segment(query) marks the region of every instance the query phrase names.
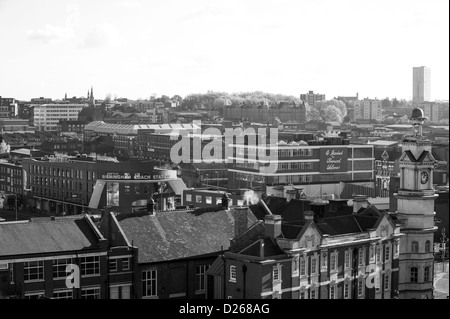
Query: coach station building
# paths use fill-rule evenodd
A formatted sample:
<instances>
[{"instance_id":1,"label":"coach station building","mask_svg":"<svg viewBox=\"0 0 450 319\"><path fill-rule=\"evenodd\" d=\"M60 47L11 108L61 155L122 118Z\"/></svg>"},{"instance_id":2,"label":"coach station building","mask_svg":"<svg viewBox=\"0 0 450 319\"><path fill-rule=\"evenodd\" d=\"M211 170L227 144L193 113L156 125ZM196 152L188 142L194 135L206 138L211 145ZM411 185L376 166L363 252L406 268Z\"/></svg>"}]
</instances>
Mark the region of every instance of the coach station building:
<instances>
[{"instance_id":1,"label":"coach station building","mask_svg":"<svg viewBox=\"0 0 450 319\"><path fill-rule=\"evenodd\" d=\"M88 210L94 211L109 206L124 213L131 213L145 208L148 200L152 195L158 209L170 209L175 207L175 197L181 194L186 187L183 181L177 177L176 171L156 168L154 161L121 162L96 160L92 158L74 157L63 156L65 157L50 157L42 160L32 159L23 160L24 176L24 189L28 189L28 201L42 215L73 215Z\"/></svg>"}]
</instances>

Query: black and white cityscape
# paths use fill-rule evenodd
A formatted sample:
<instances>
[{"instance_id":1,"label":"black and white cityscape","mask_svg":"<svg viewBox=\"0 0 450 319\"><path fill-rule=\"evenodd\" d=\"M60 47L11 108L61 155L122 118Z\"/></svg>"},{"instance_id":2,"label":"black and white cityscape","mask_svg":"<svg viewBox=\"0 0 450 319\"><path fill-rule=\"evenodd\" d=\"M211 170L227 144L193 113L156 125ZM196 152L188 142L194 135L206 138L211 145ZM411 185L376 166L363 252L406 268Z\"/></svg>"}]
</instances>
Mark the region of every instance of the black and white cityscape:
<instances>
[{"instance_id":1,"label":"black and white cityscape","mask_svg":"<svg viewBox=\"0 0 450 319\"><path fill-rule=\"evenodd\" d=\"M146 299L197 300L197 306L186 304L175 310L179 313L213 316L219 309L203 305L198 300L228 302L222 313L269 313L270 304L233 303L228 299L449 299L449 4L447 0L355 0L249 1L228 0L150 1L128 0L18 1L0 0L0 239L0 299Z\"/></svg>"}]
</instances>

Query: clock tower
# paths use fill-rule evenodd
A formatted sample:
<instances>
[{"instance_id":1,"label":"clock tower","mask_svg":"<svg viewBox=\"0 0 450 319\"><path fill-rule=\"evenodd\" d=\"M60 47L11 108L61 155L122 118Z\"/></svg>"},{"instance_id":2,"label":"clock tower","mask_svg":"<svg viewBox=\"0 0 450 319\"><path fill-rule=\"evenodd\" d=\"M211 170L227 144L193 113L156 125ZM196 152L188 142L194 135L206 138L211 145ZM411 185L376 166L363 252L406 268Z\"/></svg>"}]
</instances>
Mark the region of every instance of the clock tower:
<instances>
[{"instance_id":1,"label":"clock tower","mask_svg":"<svg viewBox=\"0 0 450 319\"><path fill-rule=\"evenodd\" d=\"M399 270L399 299L429 299L433 297L433 275L434 271L433 240L433 234L437 229L434 223L434 201L437 196L433 187L433 169L436 161L431 152L431 141L422 136L422 126L425 119L423 110L419 108L414 108L410 120L413 127L413 134L405 136L403 140L402 154L398 160L400 169L400 185L398 192L393 195L397 198L398 210L394 214L401 225L401 232L405 234L400 241Z\"/></svg>"}]
</instances>

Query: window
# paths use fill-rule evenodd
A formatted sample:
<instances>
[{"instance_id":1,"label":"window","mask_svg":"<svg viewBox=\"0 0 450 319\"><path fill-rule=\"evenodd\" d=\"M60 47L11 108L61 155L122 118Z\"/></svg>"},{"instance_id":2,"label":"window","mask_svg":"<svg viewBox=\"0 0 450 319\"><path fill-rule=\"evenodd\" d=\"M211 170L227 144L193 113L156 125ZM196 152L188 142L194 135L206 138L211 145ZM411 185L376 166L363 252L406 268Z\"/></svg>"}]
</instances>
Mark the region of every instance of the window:
<instances>
[{"instance_id":1,"label":"window","mask_svg":"<svg viewBox=\"0 0 450 319\"><path fill-rule=\"evenodd\" d=\"M127 286L118 286L110 287L110 299L130 299L130 286L126 285Z\"/></svg>"},{"instance_id":2,"label":"window","mask_svg":"<svg viewBox=\"0 0 450 319\"><path fill-rule=\"evenodd\" d=\"M337 271L338 257L338 252L336 252L332 254L330 260L330 270L333 271Z\"/></svg>"},{"instance_id":3,"label":"window","mask_svg":"<svg viewBox=\"0 0 450 319\"><path fill-rule=\"evenodd\" d=\"M419 249L419 245L417 241L413 241L411 244L411 253L418 253Z\"/></svg>"},{"instance_id":4,"label":"window","mask_svg":"<svg viewBox=\"0 0 450 319\"><path fill-rule=\"evenodd\" d=\"M306 257L301 257L300 260L300 276L305 276L306 274Z\"/></svg>"},{"instance_id":5,"label":"window","mask_svg":"<svg viewBox=\"0 0 450 319\"><path fill-rule=\"evenodd\" d=\"M53 294L53 299L73 299L73 291L71 290L64 290L62 291L55 291Z\"/></svg>"},{"instance_id":6,"label":"window","mask_svg":"<svg viewBox=\"0 0 450 319\"><path fill-rule=\"evenodd\" d=\"M312 287L310 291L310 294L311 298L309 299L317 299L317 289L316 287Z\"/></svg>"},{"instance_id":7,"label":"window","mask_svg":"<svg viewBox=\"0 0 450 319\"><path fill-rule=\"evenodd\" d=\"M364 256L365 255L364 252L364 248L360 248L358 251L358 258L359 266L363 266L365 265Z\"/></svg>"},{"instance_id":8,"label":"window","mask_svg":"<svg viewBox=\"0 0 450 319\"><path fill-rule=\"evenodd\" d=\"M292 276L298 276L299 272L299 256L294 256L292 260Z\"/></svg>"},{"instance_id":9,"label":"window","mask_svg":"<svg viewBox=\"0 0 450 319\"><path fill-rule=\"evenodd\" d=\"M390 274L384 274L384 290L389 290L390 286Z\"/></svg>"},{"instance_id":10,"label":"window","mask_svg":"<svg viewBox=\"0 0 450 319\"><path fill-rule=\"evenodd\" d=\"M344 299L348 299L350 297L349 292L349 284L350 283L346 282L344 284Z\"/></svg>"},{"instance_id":11,"label":"window","mask_svg":"<svg viewBox=\"0 0 450 319\"><path fill-rule=\"evenodd\" d=\"M39 299L39 298L44 296L46 294L43 292L32 292L28 293L24 293L26 294L24 295L25 299Z\"/></svg>"},{"instance_id":12,"label":"window","mask_svg":"<svg viewBox=\"0 0 450 319\"><path fill-rule=\"evenodd\" d=\"M306 299L306 294L304 290L302 291L300 291L299 299Z\"/></svg>"},{"instance_id":13,"label":"window","mask_svg":"<svg viewBox=\"0 0 450 319\"><path fill-rule=\"evenodd\" d=\"M327 265L328 259L328 253L326 252L322 252L321 265L322 271L328 267Z\"/></svg>"},{"instance_id":14,"label":"window","mask_svg":"<svg viewBox=\"0 0 450 319\"><path fill-rule=\"evenodd\" d=\"M359 280L358 278L358 296L363 296L364 290L364 278L360 278Z\"/></svg>"},{"instance_id":15,"label":"window","mask_svg":"<svg viewBox=\"0 0 450 319\"><path fill-rule=\"evenodd\" d=\"M86 276L99 275L100 273L100 257L98 256L94 256L90 257L85 257L81 258L81 274L82 276Z\"/></svg>"},{"instance_id":16,"label":"window","mask_svg":"<svg viewBox=\"0 0 450 319\"><path fill-rule=\"evenodd\" d=\"M418 282L418 268L416 267L412 267L410 271L410 282Z\"/></svg>"},{"instance_id":17,"label":"window","mask_svg":"<svg viewBox=\"0 0 450 319\"><path fill-rule=\"evenodd\" d=\"M276 282L281 281L281 266L278 265L273 267L273 274L272 279L273 277L273 282Z\"/></svg>"},{"instance_id":18,"label":"window","mask_svg":"<svg viewBox=\"0 0 450 319\"><path fill-rule=\"evenodd\" d=\"M390 259L390 252L391 254L390 248L390 244L386 244L385 247L385 262L389 261Z\"/></svg>"},{"instance_id":19,"label":"window","mask_svg":"<svg viewBox=\"0 0 450 319\"><path fill-rule=\"evenodd\" d=\"M109 270L110 272L114 272L118 270L117 265L117 259L110 259L109 264Z\"/></svg>"},{"instance_id":20,"label":"window","mask_svg":"<svg viewBox=\"0 0 450 319\"><path fill-rule=\"evenodd\" d=\"M209 265L201 265L196 267L196 273L198 285L198 291L205 291L206 287L206 278L207 280L206 272L209 267Z\"/></svg>"},{"instance_id":21,"label":"window","mask_svg":"<svg viewBox=\"0 0 450 319\"><path fill-rule=\"evenodd\" d=\"M430 241L426 241L425 246L425 252L428 253L431 251L431 243Z\"/></svg>"},{"instance_id":22,"label":"window","mask_svg":"<svg viewBox=\"0 0 450 319\"><path fill-rule=\"evenodd\" d=\"M400 252L400 241L398 240L396 240L394 244L394 252L395 256L399 256L398 255Z\"/></svg>"},{"instance_id":23,"label":"window","mask_svg":"<svg viewBox=\"0 0 450 319\"><path fill-rule=\"evenodd\" d=\"M81 298L84 299L100 299L100 288L86 288L81 290Z\"/></svg>"},{"instance_id":24,"label":"window","mask_svg":"<svg viewBox=\"0 0 450 319\"><path fill-rule=\"evenodd\" d=\"M44 265L43 261L34 261L32 262L25 262L24 265L24 278L25 282L30 281L36 281L43 280L44 278Z\"/></svg>"},{"instance_id":25,"label":"window","mask_svg":"<svg viewBox=\"0 0 450 319\"><path fill-rule=\"evenodd\" d=\"M72 259L57 259L53 260L53 278L56 279L63 278L67 278L68 274L66 271L66 269L67 265L72 264Z\"/></svg>"},{"instance_id":26,"label":"window","mask_svg":"<svg viewBox=\"0 0 450 319\"><path fill-rule=\"evenodd\" d=\"M428 266L427 265L424 269L424 282L427 282L431 280L430 277L430 267Z\"/></svg>"},{"instance_id":27,"label":"window","mask_svg":"<svg viewBox=\"0 0 450 319\"><path fill-rule=\"evenodd\" d=\"M346 270L348 268L350 268L350 251L346 250L348 251L345 251L345 262L344 262Z\"/></svg>"},{"instance_id":28,"label":"window","mask_svg":"<svg viewBox=\"0 0 450 319\"><path fill-rule=\"evenodd\" d=\"M381 249L379 245L377 245L376 248L376 262L381 262Z\"/></svg>"},{"instance_id":29,"label":"window","mask_svg":"<svg viewBox=\"0 0 450 319\"><path fill-rule=\"evenodd\" d=\"M130 270L130 258L126 258L122 259L122 271L126 271Z\"/></svg>"},{"instance_id":30,"label":"window","mask_svg":"<svg viewBox=\"0 0 450 319\"><path fill-rule=\"evenodd\" d=\"M311 274L316 274L317 272L317 257L312 257L311 260Z\"/></svg>"},{"instance_id":31,"label":"window","mask_svg":"<svg viewBox=\"0 0 450 319\"><path fill-rule=\"evenodd\" d=\"M236 266L230 266L230 276L229 281L232 282L236 282Z\"/></svg>"},{"instance_id":32,"label":"window","mask_svg":"<svg viewBox=\"0 0 450 319\"><path fill-rule=\"evenodd\" d=\"M14 284L14 264L12 263L9 264L10 274L10 284Z\"/></svg>"},{"instance_id":33,"label":"window","mask_svg":"<svg viewBox=\"0 0 450 319\"><path fill-rule=\"evenodd\" d=\"M200 195L196 195L196 202L198 203L202 203L202 196Z\"/></svg>"},{"instance_id":34,"label":"window","mask_svg":"<svg viewBox=\"0 0 450 319\"><path fill-rule=\"evenodd\" d=\"M212 204L212 197L210 196L206 196L205 200L206 202L206 204Z\"/></svg>"},{"instance_id":35,"label":"window","mask_svg":"<svg viewBox=\"0 0 450 319\"><path fill-rule=\"evenodd\" d=\"M146 297L157 296L157 271L155 270L145 270L147 271L143 271L142 275L143 279L143 296Z\"/></svg>"},{"instance_id":36,"label":"window","mask_svg":"<svg viewBox=\"0 0 450 319\"><path fill-rule=\"evenodd\" d=\"M336 286L332 284L331 286L330 284L330 299L336 299Z\"/></svg>"},{"instance_id":37,"label":"window","mask_svg":"<svg viewBox=\"0 0 450 319\"><path fill-rule=\"evenodd\" d=\"M192 202L192 195L190 194L186 194L186 202Z\"/></svg>"}]
</instances>

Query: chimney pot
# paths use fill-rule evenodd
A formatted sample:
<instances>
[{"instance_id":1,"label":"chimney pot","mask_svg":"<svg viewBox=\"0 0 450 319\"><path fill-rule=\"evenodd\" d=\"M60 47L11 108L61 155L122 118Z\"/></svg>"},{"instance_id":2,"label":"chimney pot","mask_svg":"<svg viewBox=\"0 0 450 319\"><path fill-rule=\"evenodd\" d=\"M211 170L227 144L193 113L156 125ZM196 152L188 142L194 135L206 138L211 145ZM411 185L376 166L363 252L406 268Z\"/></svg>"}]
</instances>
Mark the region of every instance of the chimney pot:
<instances>
[{"instance_id":1,"label":"chimney pot","mask_svg":"<svg viewBox=\"0 0 450 319\"><path fill-rule=\"evenodd\" d=\"M312 221L314 219L314 215L313 211L309 210L308 210L304 212L304 217L306 221Z\"/></svg>"}]
</instances>

